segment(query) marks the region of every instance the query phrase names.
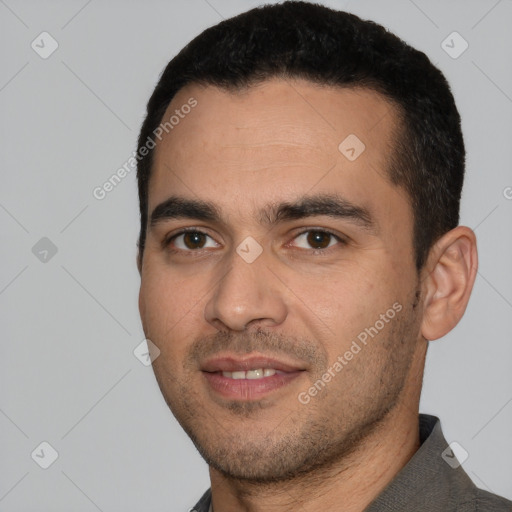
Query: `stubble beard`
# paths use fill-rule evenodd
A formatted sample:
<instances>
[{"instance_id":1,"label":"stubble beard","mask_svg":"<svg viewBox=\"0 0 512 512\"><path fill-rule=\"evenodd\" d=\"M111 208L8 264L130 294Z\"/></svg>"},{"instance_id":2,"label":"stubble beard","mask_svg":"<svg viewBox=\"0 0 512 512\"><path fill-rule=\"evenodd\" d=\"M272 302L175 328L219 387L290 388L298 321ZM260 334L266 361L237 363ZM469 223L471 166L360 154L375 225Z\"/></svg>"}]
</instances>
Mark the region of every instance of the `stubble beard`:
<instances>
[{"instance_id":1,"label":"stubble beard","mask_svg":"<svg viewBox=\"0 0 512 512\"><path fill-rule=\"evenodd\" d=\"M351 455L361 447L369 436L377 432L400 401L414 354L418 320L415 303L404 309L403 316L391 320L388 331L381 333L373 340L307 405L300 404L295 395L289 399L294 402L289 416L281 416L270 425L257 428L251 425L251 418L257 418L260 412L265 410L264 402L224 402L223 418L230 417L231 421L221 423L215 414L210 412L191 382L186 379L172 383L172 390L168 389L162 377L165 373L155 370L156 378L167 404L208 465L230 479L258 485L271 485L303 479L308 475L343 471L350 462ZM329 365L317 354L315 362L322 361L310 382L315 382L326 370ZM242 340L248 352L260 342L251 335L246 335L252 337ZM309 343L304 339L299 345L306 347ZM381 344L380 349L370 345Z\"/></svg>"}]
</instances>

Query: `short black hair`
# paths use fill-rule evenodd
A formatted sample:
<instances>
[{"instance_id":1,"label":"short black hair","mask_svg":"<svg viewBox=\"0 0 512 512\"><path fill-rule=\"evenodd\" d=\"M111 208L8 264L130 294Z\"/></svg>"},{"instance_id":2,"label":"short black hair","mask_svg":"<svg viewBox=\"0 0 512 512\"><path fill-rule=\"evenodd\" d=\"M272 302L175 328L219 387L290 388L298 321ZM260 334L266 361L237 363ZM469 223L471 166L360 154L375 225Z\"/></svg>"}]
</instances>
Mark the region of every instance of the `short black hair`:
<instances>
[{"instance_id":1,"label":"short black hair","mask_svg":"<svg viewBox=\"0 0 512 512\"><path fill-rule=\"evenodd\" d=\"M191 83L216 86L231 91L241 90L271 78L294 78L305 79L317 84L352 88L363 87L381 94L394 106L399 126L393 136L393 149L386 175L392 184L403 187L410 199L414 217L413 247L417 272L423 267L431 247L443 234L458 225L460 200L465 166L465 151L459 116L450 88L442 72L433 65L425 54L413 48L378 24L345 12L334 10L318 4L300 1L287 1L280 4L261 6L226 20L205 30L182 49L166 66L147 105L147 114L139 135L138 151L144 146L160 124L170 102L180 89ZM152 148L145 158L139 159L137 171L141 222L139 241L139 265L142 264L148 218L148 188L153 158Z\"/></svg>"}]
</instances>

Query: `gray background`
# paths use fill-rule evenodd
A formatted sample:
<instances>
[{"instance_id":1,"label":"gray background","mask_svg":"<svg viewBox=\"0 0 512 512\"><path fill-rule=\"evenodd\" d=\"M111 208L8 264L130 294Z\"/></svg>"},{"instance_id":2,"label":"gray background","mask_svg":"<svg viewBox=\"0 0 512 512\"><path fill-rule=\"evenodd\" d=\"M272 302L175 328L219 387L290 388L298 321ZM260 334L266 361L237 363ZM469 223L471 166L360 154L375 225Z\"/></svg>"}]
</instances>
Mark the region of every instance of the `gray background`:
<instances>
[{"instance_id":1,"label":"gray background","mask_svg":"<svg viewBox=\"0 0 512 512\"><path fill-rule=\"evenodd\" d=\"M144 337L136 308L139 279L135 264L138 218L135 173L131 173L101 201L94 198L93 189L101 185L132 155L147 100L162 69L186 42L210 25L257 5L258 1L210 0L166 1L0 1L0 29L2 64L0 71L1 153L0 225L1 229L0 306L2 337L0 360L0 511L186 511L209 485L207 467L169 412L150 370L132 354ZM510 371L512 359L512 187L512 71L511 0L428 1L420 0L368 1L328 1L324 3L378 21L425 53L443 70L451 84L462 115L468 154L461 223L477 230L481 265L467 313L457 328L442 340L430 344L421 410L441 416L447 441L457 441L470 454L463 467L479 486L512 499L512 382ZM30 456L43 440L51 444L60 456L47 470L41 468ZM49 32L60 47L45 60L30 47L43 30ZM455 30L469 43L469 48L455 60L440 45ZM46 236L58 248L55 255L48 251ZM51 452L39 449L40 463ZM450 44L460 50L461 40Z\"/></svg>"}]
</instances>

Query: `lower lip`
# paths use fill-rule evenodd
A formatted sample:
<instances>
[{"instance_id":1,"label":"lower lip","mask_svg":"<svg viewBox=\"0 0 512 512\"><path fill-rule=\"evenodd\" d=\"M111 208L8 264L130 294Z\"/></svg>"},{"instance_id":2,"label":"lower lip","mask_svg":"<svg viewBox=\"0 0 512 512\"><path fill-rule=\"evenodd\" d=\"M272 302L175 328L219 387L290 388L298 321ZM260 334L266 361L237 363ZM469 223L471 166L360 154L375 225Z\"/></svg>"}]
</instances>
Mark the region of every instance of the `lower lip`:
<instances>
[{"instance_id":1,"label":"lower lip","mask_svg":"<svg viewBox=\"0 0 512 512\"><path fill-rule=\"evenodd\" d=\"M261 398L276 390L284 387L301 375L302 371L294 371L275 375L258 379L232 379L224 376L220 373L202 372L212 389L224 397L234 399L249 401Z\"/></svg>"}]
</instances>

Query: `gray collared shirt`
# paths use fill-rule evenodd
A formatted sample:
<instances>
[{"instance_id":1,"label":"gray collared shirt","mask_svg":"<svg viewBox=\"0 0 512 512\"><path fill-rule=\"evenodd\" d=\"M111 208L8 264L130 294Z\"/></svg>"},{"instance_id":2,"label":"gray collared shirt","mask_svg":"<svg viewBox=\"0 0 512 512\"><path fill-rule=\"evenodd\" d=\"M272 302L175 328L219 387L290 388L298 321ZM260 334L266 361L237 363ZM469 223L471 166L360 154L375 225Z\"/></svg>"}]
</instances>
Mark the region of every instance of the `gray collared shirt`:
<instances>
[{"instance_id":1,"label":"gray collared shirt","mask_svg":"<svg viewBox=\"0 0 512 512\"><path fill-rule=\"evenodd\" d=\"M421 446L412 458L373 502L364 510L367 512L512 512L512 502L476 487L456 460L443 435L439 419L433 416L420 414L420 438ZM213 512L211 504L211 490L209 489L190 512Z\"/></svg>"}]
</instances>

